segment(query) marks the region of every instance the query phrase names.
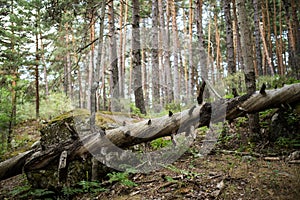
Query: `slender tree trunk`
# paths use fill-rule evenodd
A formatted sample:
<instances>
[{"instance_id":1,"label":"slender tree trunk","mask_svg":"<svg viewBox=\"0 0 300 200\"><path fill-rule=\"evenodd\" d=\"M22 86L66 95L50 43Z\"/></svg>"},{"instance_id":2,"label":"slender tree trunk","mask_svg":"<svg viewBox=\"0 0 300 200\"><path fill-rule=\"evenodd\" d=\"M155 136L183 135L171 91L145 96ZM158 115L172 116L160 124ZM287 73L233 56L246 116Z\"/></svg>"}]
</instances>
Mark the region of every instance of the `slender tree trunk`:
<instances>
[{"instance_id":1,"label":"slender tree trunk","mask_svg":"<svg viewBox=\"0 0 300 200\"><path fill-rule=\"evenodd\" d=\"M250 23L248 19L248 13L246 9L246 2L243 0L237 0L237 7L239 12L238 19L239 24L241 33L242 51L243 56L245 64L245 68L244 70L245 76L245 80L247 91L247 93L251 94L255 92L256 91L255 74L253 64L254 59L253 58L253 54L251 40L251 34ZM258 141L259 137L259 118L258 113L256 114L249 114L249 122L250 130L252 134L252 140L257 141Z\"/></svg>"},{"instance_id":2,"label":"slender tree trunk","mask_svg":"<svg viewBox=\"0 0 300 200\"><path fill-rule=\"evenodd\" d=\"M266 41L267 46L266 50L268 50L268 54L270 57L270 59L268 59L269 64L270 68L267 68L267 74L268 74L273 76L275 72L274 69L274 65L272 57L272 45L271 30L270 13L269 11L270 7L269 9L269 4L268 0L266 0L265 3L266 7L266 11L267 23L266 27L265 27L267 31L267 35L265 36L267 36ZM273 67L273 71L272 72L271 66Z\"/></svg>"},{"instance_id":3,"label":"slender tree trunk","mask_svg":"<svg viewBox=\"0 0 300 200\"><path fill-rule=\"evenodd\" d=\"M7 144L8 150L11 146L12 136L13 132L13 128L14 128L16 124L16 120L17 102L17 96L16 92L17 82L17 70L13 70L12 76L11 87L11 110L9 124L8 131L7 142L8 146ZM12 45L13 47L14 49L14 45Z\"/></svg>"},{"instance_id":4,"label":"slender tree trunk","mask_svg":"<svg viewBox=\"0 0 300 200\"><path fill-rule=\"evenodd\" d=\"M141 61L142 77L142 81L144 96L145 103L145 107L148 108L150 107L150 85L149 83L151 78L150 75L150 71L148 71L149 65L147 64L151 61L147 60L150 58L146 55L149 54L149 48L146 47L145 42L142 42L141 45ZM141 20L140 18L140 22L142 23L143 29L144 30L146 30L146 19ZM147 34L142 34L141 37L141 41L147 41Z\"/></svg>"},{"instance_id":5,"label":"slender tree trunk","mask_svg":"<svg viewBox=\"0 0 300 200\"><path fill-rule=\"evenodd\" d=\"M154 112L160 112L161 108L160 102L160 98L159 75L160 77L159 70L159 66L158 47L158 4L157 0L152 0L152 29L151 46L152 74L152 106L154 110Z\"/></svg>"},{"instance_id":6,"label":"slender tree trunk","mask_svg":"<svg viewBox=\"0 0 300 200\"><path fill-rule=\"evenodd\" d=\"M226 29L226 45L227 49L226 54L227 52L227 57L228 73L234 75L232 74L236 73L236 68L234 60L234 55L233 36L232 23L231 12L231 8L230 3L231 5L231 0L225 0L224 3L223 7L225 15Z\"/></svg>"},{"instance_id":7,"label":"slender tree trunk","mask_svg":"<svg viewBox=\"0 0 300 200\"><path fill-rule=\"evenodd\" d=\"M237 15L236 10L237 12L235 0L231 0L233 1L233 10L234 22L236 29L236 40L237 48L236 50L237 54L236 58L237 56L237 61L239 70L242 71L244 70L244 63L243 58L241 52L241 44L240 33L239 29L240 31L238 24Z\"/></svg>"},{"instance_id":8,"label":"slender tree trunk","mask_svg":"<svg viewBox=\"0 0 300 200\"><path fill-rule=\"evenodd\" d=\"M79 60L78 55L76 51L76 43L74 33L74 31L72 31L72 41L73 51L74 63L76 64L75 68L76 67L77 76L79 92L78 95L78 104L79 108L84 108L84 100L85 98L83 93L82 78L82 73L79 64L78 65Z\"/></svg>"},{"instance_id":9,"label":"slender tree trunk","mask_svg":"<svg viewBox=\"0 0 300 200\"><path fill-rule=\"evenodd\" d=\"M143 91L142 83L141 62L141 55L140 34L140 27L139 29L140 13L139 15L140 9L139 0L133 0L132 3L133 7L132 12L132 56L133 62L132 60L133 67L134 87L135 103L136 107L140 109L141 114L146 114Z\"/></svg>"},{"instance_id":10,"label":"slender tree trunk","mask_svg":"<svg viewBox=\"0 0 300 200\"><path fill-rule=\"evenodd\" d=\"M141 59L142 75L142 80L143 90L145 94L145 107L148 107L149 105L149 94L148 79L147 66L146 64L147 60L146 55L146 49L143 42L141 45ZM142 40L143 41L145 41L144 37Z\"/></svg>"},{"instance_id":11,"label":"slender tree trunk","mask_svg":"<svg viewBox=\"0 0 300 200\"><path fill-rule=\"evenodd\" d=\"M35 27L36 25L35 42L36 47L35 58L35 94L36 100L35 104L36 108L35 107L36 115L36 119L39 119L40 114L39 113L40 102L39 91L39 64L40 60L39 51L39 36L38 31L39 33L38 17L39 11L37 11L36 22Z\"/></svg>"},{"instance_id":12,"label":"slender tree trunk","mask_svg":"<svg viewBox=\"0 0 300 200\"><path fill-rule=\"evenodd\" d=\"M177 26L176 13L175 0L169 0L170 8L171 6L172 24L172 28L173 52L173 66L174 78L173 82L174 86L173 90L174 96L174 102L178 102L177 103L180 101L180 97L179 78L179 67L178 63L179 63L178 53L179 49L178 38L178 30Z\"/></svg>"},{"instance_id":13,"label":"slender tree trunk","mask_svg":"<svg viewBox=\"0 0 300 200\"><path fill-rule=\"evenodd\" d=\"M194 66L193 58L194 60L193 51L193 23L194 13L193 4L193 0L189 0L189 45L188 49L189 55L188 60L189 62L188 75L187 79L188 81L186 89L187 89L187 98L190 99L193 94L192 79L192 73Z\"/></svg>"},{"instance_id":14,"label":"slender tree trunk","mask_svg":"<svg viewBox=\"0 0 300 200\"><path fill-rule=\"evenodd\" d=\"M285 65L283 56L284 52L283 42L282 35L283 34L282 27L282 3L280 0L279 5L279 33L280 31L279 38L279 54L280 62L282 63L282 67L280 73L280 75L284 76L285 74Z\"/></svg>"},{"instance_id":15,"label":"slender tree trunk","mask_svg":"<svg viewBox=\"0 0 300 200\"><path fill-rule=\"evenodd\" d=\"M195 9L197 33L198 40L199 56L199 62L201 74L200 76L206 81L208 80L208 71L207 60L206 60L208 55L206 53L204 47L203 40L204 36L203 38L202 18L202 11L203 1L201 0L196 0L195 4L196 10ZM195 68L194 75L195 79L195 83L197 86L197 90L199 90L200 86L198 80L200 80L198 74L197 70ZM209 98L209 93L205 93L205 98Z\"/></svg>"},{"instance_id":16,"label":"slender tree trunk","mask_svg":"<svg viewBox=\"0 0 300 200\"><path fill-rule=\"evenodd\" d=\"M214 15L214 19L215 33L216 49L216 62L217 76L216 78L220 80L222 78L223 70L221 67L222 58L221 51L221 47L220 42L221 38L220 37L220 33L218 27L218 15L216 14L218 14L215 10Z\"/></svg>"},{"instance_id":17,"label":"slender tree trunk","mask_svg":"<svg viewBox=\"0 0 300 200\"><path fill-rule=\"evenodd\" d=\"M260 25L260 18L259 20L260 14L260 5L261 1L257 0L253 0L254 12L254 26L255 44L256 62L257 67L258 71L258 75L261 76L263 75L262 64L261 44L261 36L259 27Z\"/></svg>"},{"instance_id":18,"label":"slender tree trunk","mask_svg":"<svg viewBox=\"0 0 300 200\"><path fill-rule=\"evenodd\" d=\"M160 23L160 28L162 36L162 55L164 59L164 63L163 63L165 71L164 69L163 73L166 85L164 86L165 90L165 94L166 100L167 103L171 103L173 98L173 92L172 90L173 86L172 81L172 77L170 61L169 41L169 25L170 13L169 4L167 0L166 7L166 17L167 15L166 23L166 27L165 24L162 0L158 0L159 17Z\"/></svg>"},{"instance_id":19,"label":"slender tree trunk","mask_svg":"<svg viewBox=\"0 0 300 200\"><path fill-rule=\"evenodd\" d=\"M299 15L300 5L299 1L295 0L291 0L292 7L291 5L292 10L293 26L294 35L295 41L295 64L296 62L295 66L294 71L295 69L294 75L295 73L295 78L300 79L300 65L299 67L300 59L300 22Z\"/></svg>"},{"instance_id":20,"label":"slender tree trunk","mask_svg":"<svg viewBox=\"0 0 300 200\"><path fill-rule=\"evenodd\" d=\"M41 31L39 34L40 36L40 43L41 53L42 51L41 56L41 58L43 65L44 80L45 84L45 93L46 101L49 95L49 92L48 77L47 67L46 64L44 52L44 46L42 38L43 38L42 35Z\"/></svg>"},{"instance_id":21,"label":"slender tree trunk","mask_svg":"<svg viewBox=\"0 0 300 200\"><path fill-rule=\"evenodd\" d=\"M289 55L288 60L288 64L291 69L292 73L294 77L300 79L300 73L298 65L299 65L300 61L300 46L299 48L300 42L300 38L299 40L300 34L300 30L299 20L297 16L297 10L299 10L299 2L297 3L293 0L289 0L291 1L283 1L286 13L286 18L288 29L288 53Z\"/></svg>"},{"instance_id":22,"label":"slender tree trunk","mask_svg":"<svg viewBox=\"0 0 300 200\"><path fill-rule=\"evenodd\" d=\"M276 0L273 0L273 29L275 41L275 48L277 49L275 49L277 61L277 74L281 74L282 68L283 68L282 65L283 65L281 57L280 46L278 35L277 28L277 5ZM281 33L278 34L281 35Z\"/></svg>"},{"instance_id":23,"label":"slender tree trunk","mask_svg":"<svg viewBox=\"0 0 300 200\"><path fill-rule=\"evenodd\" d=\"M7 148L8 150L11 146L12 136L13 132L13 128L14 128L16 124L16 120L17 102L17 96L16 91L18 75L18 66L14 65L12 68L12 72L11 89L11 110L9 123L7 139ZM11 40L11 48L12 52L17 54L15 47L15 41L13 37ZM11 3L11 13L14 13L14 1L12 0ZM12 29L11 31L13 36L15 36L14 23L13 21L12 24Z\"/></svg>"},{"instance_id":24,"label":"slender tree trunk","mask_svg":"<svg viewBox=\"0 0 300 200\"><path fill-rule=\"evenodd\" d=\"M102 1L100 18L99 27L99 37L98 42L97 57L95 75L95 83L94 83L97 88L95 88L95 95L96 95L98 87L99 87L100 81L102 81L102 88L106 86L104 86L105 79L104 81L104 77L102 77L102 72L104 71L104 67L103 66L101 70L102 56L103 47L104 27L104 21L105 15L106 1ZM100 102L97 102L96 103L97 107L96 110L99 110L100 106ZM99 101L100 98L97 98L98 100Z\"/></svg>"},{"instance_id":25,"label":"slender tree trunk","mask_svg":"<svg viewBox=\"0 0 300 200\"><path fill-rule=\"evenodd\" d=\"M123 27L124 9L123 1L120 1L120 10L119 27L120 27L119 34L120 41L119 44L119 60L118 58L119 64L119 93L121 98L124 98L125 82L125 65L123 64L124 60L123 48L126 48L122 45L124 45L123 39L124 37L122 36L126 34L127 33L122 31L124 31L122 27Z\"/></svg>"},{"instance_id":26,"label":"slender tree trunk","mask_svg":"<svg viewBox=\"0 0 300 200\"><path fill-rule=\"evenodd\" d=\"M65 33L66 47L66 55L65 59L66 59L65 83L65 91L67 96L71 99L73 99L72 88L72 82L71 71L72 71L71 67L72 67L70 54L69 47L69 24L70 23L66 22L65 27L66 35Z\"/></svg>"},{"instance_id":27,"label":"slender tree trunk","mask_svg":"<svg viewBox=\"0 0 300 200\"><path fill-rule=\"evenodd\" d=\"M90 20L90 26L89 24L90 30L89 29L90 35L90 42L92 42L91 46L90 44L90 49L89 56L90 54L89 67L89 80L88 85L89 91L88 89L89 98L88 111L89 109L91 115L90 119L90 123L91 129L94 133L95 129L95 124L96 104L96 93L98 85L95 77L95 68L94 61L95 47L95 43L93 42L95 39L95 13L94 9L91 9L89 14Z\"/></svg>"},{"instance_id":28,"label":"slender tree trunk","mask_svg":"<svg viewBox=\"0 0 300 200\"><path fill-rule=\"evenodd\" d=\"M263 28L264 27L260 26L260 32L262 36L262 38L264 50L268 64L269 68L270 69L265 71L268 72L269 70L272 76L273 76L275 72L274 73L274 68L270 57L268 49L266 40L265 39Z\"/></svg>"},{"instance_id":29,"label":"slender tree trunk","mask_svg":"<svg viewBox=\"0 0 300 200\"><path fill-rule=\"evenodd\" d=\"M114 2L115 1L111 0L108 5L109 7L109 21L110 41L110 66L111 76L110 83L111 87L110 91L111 97L111 110L114 111L120 111L120 106L118 101L119 95L119 76L118 67L117 48L115 32L115 28L114 11Z\"/></svg>"}]
</instances>

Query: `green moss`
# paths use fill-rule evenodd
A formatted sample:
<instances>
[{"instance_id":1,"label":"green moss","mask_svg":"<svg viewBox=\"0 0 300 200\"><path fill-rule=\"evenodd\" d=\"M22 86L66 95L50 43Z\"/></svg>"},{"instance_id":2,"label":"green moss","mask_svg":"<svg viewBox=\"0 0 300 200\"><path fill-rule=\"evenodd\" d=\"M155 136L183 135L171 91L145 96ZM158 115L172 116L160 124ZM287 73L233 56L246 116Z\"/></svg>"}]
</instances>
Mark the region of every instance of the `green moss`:
<instances>
[{"instance_id":1,"label":"green moss","mask_svg":"<svg viewBox=\"0 0 300 200\"><path fill-rule=\"evenodd\" d=\"M49 122L49 124L54 123L58 121L64 120L71 117L82 116L88 116L89 114L88 110L84 109L74 109L76 110L69 111L57 116Z\"/></svg>"}]
</instances>

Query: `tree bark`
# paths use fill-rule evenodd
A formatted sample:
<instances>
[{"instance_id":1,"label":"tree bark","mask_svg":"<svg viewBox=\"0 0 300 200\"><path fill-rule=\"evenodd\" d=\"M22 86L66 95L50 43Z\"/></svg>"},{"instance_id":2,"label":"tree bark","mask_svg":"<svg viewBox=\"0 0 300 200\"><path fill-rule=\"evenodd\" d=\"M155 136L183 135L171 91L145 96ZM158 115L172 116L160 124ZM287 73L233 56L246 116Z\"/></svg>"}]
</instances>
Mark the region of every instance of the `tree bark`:
<instances>
[{"instance_id":1,"label":"tree bark","mask_svg":"<svg viewBox=\"0 0 300 200\"><path fill-rule=\"evenodd\" d=\"M142 83L141 62L141 54L140 35L140 31L139 24L140 16L139 11L140 13L140 8L139 1L135 0L131 3L133 4L132 15L132 60L133 68L134 88L135 104L138 109L139 107L141 114L146 114L146 110L145 106L143 90Z\"/></svg>"},{"instance_id":2,"label":"tree bark","mask_svg":"<svg viewBox=\"0 0 300 200\"><path fill-rule=\"evenodd\" d=\"M160 80L159 75L159 66L158 47L158 4L157 0L152 0L152 34L151 41L152 45L151 46L151 51L152 71L152 107L154 111L155 112L159 113L161 109L160 100L160 89L159 84Z\"/></svg>"},{"instance_id":3,"label":"tree bark","mask_svg":"<svg viewBox=\"0 0 300 200\"><path fill-rule=\"evenodd\" d=\"M250 23L248 19L248 13L246 9L246 2L242 0L237 0L237 7L239 11L238 20L240 28L241 33L242 51L243 59L245 63L245 67L244 71L245 75L245 81L248 95L256 91L256 87L255 74L253 64L254 59L252 54L251 34ZM258 113L254 113L256 114L250 114L249 117L249 122L250 130L252 134L252 139L254 140L258 140L260 136L259 135L260 130L259 125L259 118Z\"/></svg>"},{"instance_id":4,"label":"tree bark","mask_svg":"<svg viewBox=\"0 0 300 200\"><path fill-rule=\"evenodd\" d=\"M169 0L170 8L171 8L172 22L172 33L173 33L172 37L173 43L173 59L174 57L173 64L174 80L173 78L174 89L173 87L174 101L175 103L179 103L180 96L179 77L179 49L178 32L176 16L176 10L175 1L173 0Z\"/></svg>"},{"instance_id":5,"label":"tree bark","mask_svg":"<svg viewBox=\"0 0 300 200\"><path fill-rule=\"evenodd\" d=\"M109 141L122 148L131 146L158 138L171 135L181 127L188 126L200 127L209 125L212 112L212 106L217 105L214 103L204 103L199 106L195 106L190 109L177 113L170 117L168 116L164 116L159 118L153 119L150 125L147 120L113 129L106 131L106 137ZM25 171L41 169L45 167L56 158L60 156L61 152L68 151L68 162L72 161L88 152L88 150L94 150L99 148L99 140L103 148L106 144L101 142L101 136L97 133L93 133L86 136L82 139L68 140L63 143L60 143L51 148L43 150L39 149L30 150L10 159L0 163L0 180L22 173L23 166ZM250 113L256 113L267 109L280 107L282 104L287 103L291 105L299 103L300 99L300 83L296 84L284 86L283 88L265 91L264 95L258 92L238 97L228 100L220 100L221 105L227 105L226 110L226 115L217 116L231 121L232 120Z\"/></svg>"},{"instance_id":6,"label":"tree bark","mask_svg":"<svg viewBox=\"0 0 300 200\"><path fill-rule=\"evenodd\" d=\"M258 71L258 75L261 76L263 75L262 64L261 44L260 24L260 18L259 20L260 10L260 5L261 1L255 0L253 0L254 12L254 26L255 44L256 62L257 67Z\"/></svg>"},{"instance_id":7,"label":"tree bark","mask_svg":"<svg viewBox=\"0 0 300 200\"><path fill-rule=\"evenodd\" d=\"M232 74L236 73L236 66L234 60L234 54L233 35L232 25L231 8L231 0L228 0L224 1L223 9L224 9L226 25L226 45L227 49L226 50L228 69L229 74L234 75Z\"/></svg>"},{"instance_id":8,"label":"tree bark","mask_svg":"<svg viewBox=\"0 0 300 200\"><path fill-rule=\"evenodd\" d=\"M120 111L120 106L117 99L119 98L119 78L118 65L117 48L116 39L115 28L114 9L114 1L112 0L108 2L109 12L108 18L109 20L110 44L110 68L111 76L110 81L111 107L111 111Z\"/></svg>"}]
</instances>

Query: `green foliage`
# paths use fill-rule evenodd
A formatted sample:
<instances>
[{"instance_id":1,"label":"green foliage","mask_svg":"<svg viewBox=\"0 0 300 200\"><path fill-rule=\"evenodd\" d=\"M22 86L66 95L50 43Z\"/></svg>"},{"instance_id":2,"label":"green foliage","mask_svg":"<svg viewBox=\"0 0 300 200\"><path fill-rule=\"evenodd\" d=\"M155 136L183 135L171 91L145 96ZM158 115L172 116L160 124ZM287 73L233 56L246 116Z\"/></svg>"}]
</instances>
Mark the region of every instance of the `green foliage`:
<instances>
[{"instance_id":1,"label":"green foliage","mask_svg":"<svg viewBox=\"0 0 300 200\"><path fill-rule=\"evenodd\" d=\"M240 127L246 124L247 120L247 118L245 117L240 117L237 119L236 126L236 127Z\"/></svg>"},{"instance_id":2,"label":"green foliage","mask_svg":"<svg viewBox=\"0 0 300 200\"><path fill-rule=\"evenodd\" d=\"M131 113L138 116L142 116L142 114L139 108L136 107L134 103L130 103L130 109Z\"/></svg>"},{"instance_id":3,"label":"green foliage","mask_svg":"<svg viewBox=\"0 0 300 200\"><path fill-rule=\"evenodd\" d=\"M44 198L50 195L56 194L54 193L56 192L46 189L34 189L30 191L30 194L31 196L40 198L44 197Z\"/></svg>"},{"instance_id":4,"label":"green foliage","mask_svg":"<svg viewBox=\"0 0 300 200\"><path fill-rule=\"evenodd\" d=\"M160 149L167 146L172 144L171 140L168 140L163 138L159 138L157 139L156 139L152 141L151 142L150 144L153 149L155 150Z\"/></svg>"},{"instance_id":5,"label":"green foliage","mask_svg":"<svg viewBox=\"0 0 300 200\"><path fill-rule=\"evenodd\" d=\"M176 182L178 181L173 179L173 178L169 176L165 176L166 181L171 182Z\"/></svg>"},{"instance_id":6,"label":"green foliage","mask_svg":"<svg viewBox=\"0 0 300 200\"><path fill-rule=\"evenodd\" d=\"M279 146L280 147L285 147L286 148L290 146L290 139L288 138L283 137L279 137L275 142L275 144Z\"/></svg>"},{"instance_id":7,"label":"green foliage","mask_svg":"<svg viewBox=\"0 0 300 200\"><path fill-rule=\"evenodd\" d=\"M228 95L227 93L224 97L225 99L229 99L234 98L234 95L230 93Z\"/></svg>"},{"instance_id":8,"label":"green foliage","mask_svg":"<svg viewBox=\"0 0 300 200\"><path fill-rule=\"evenodd\" d=\"M3 129L5 129L8 125L9 119L10 121L11 104L10 95L10 91L7 89L3 87L0 87L0 121L0 130Z\"/></svg>"},{"instance_id":9,"label":"green foliage","mask_svg":"<svg viewBox=\"0 0 300 200\"><path fill-rule=\"evenodd\" d=\"M258 77L257 82L257 90L259 90L263 83L265 83L267 87L267 89L271 89L276 88L274 87L280 88L285 84L290 84L299 83L300 81L292 77L289 77L276 75L274 76L262 76Z\"/></svg>"},{"instance_id":10,"label":"green foliage","mask_svg":"<svg viewBox=\"0 0 300 200\"><path fill-rule=\"evenodd\" d=\"M23 186L17 187L12 190L12 191L8 194L12 196L11 197L19 199L53 199L52 197L54 196L55 192L47 189L32 189L30 185L26 184Z\"/></svg>"},{"instance_id":11,"label":"green foliage","mask_svg":"<svg viewBox=\"0 0 300 200\"><path fill-rule=\"evenodd\" d=\"M238 72L233 75L229 75L225 78L224 79L225 85L227 86L228 90L226 93L228 96L226 97L234 96L230 93L232 93L231 89L234 88L236 88L239 95L240 95L246 92L246 88L245 84L244 75L242 72Z\"/></svg>"},{"instance_id":12,"label":"green foliage","mask_svg":"<svg viewBox=\"0 0 300 200\"><path fill-rule=\"evenodd\" d=\"M27 184L25 184L25 185L17 187L16 187L11 191L9 193L10 196L14 197L22 195L24 195L24 193L28 195L29 189L30 191L31 186Z\"/></svg>"},{"instance_id":13,"label":"green foliage","mask_svg":"<svg viewBox=\"0 0 300 200\"><path fill-rule=\"evenodd\" d=\"M73 107L70 99L66 97L64 93L54 93L50 95L49 94L48 99L42 99L40 103L40 117L44 119L50 119L53 117L73 109ZM35 118L35 104L31 102L27 102L19 106L19 109L17 113L18 119L18 121L22 121L27 119L31 119Z\"/></svg>"},{"instance_id":14,"label":"green foliage","mask_svg":"<svg viewBox=\"0 0 300 200\"><path fill-rule=\"evenodd\" d=\"M72 196L78 194L83 193L83 189L70 187L63 187L61 192L62 192L64 196Z\"/></svg>"},{"instance_id":15,"label":"green foliage","mask_svg":"<svg viewBox=\"0 0 300 200\"><path fill-rule=\"evenodd\" d=\"M175 113L176 112L180 112L181 111L181 107L180 103L171 102L173 103L169 103L165 105L165 109L169 111L169 110Z\"/></svg>"},{"instance_id":16,"label":"green foliage","mask_svg":"<svg viewBox=\"0 0 300 200\"><path fill-rule=\"evenodd\" d=\"M95 181L83 181L79 182L79 185L82 186L82 192L86 193L91 192L93 193L105 191L106 189L102 187L101 186L99 182Z\"/></svg>"},{"instance_id":17,"label":"green foliage","mask_svg":"<svg viewBox=\"0 0 300 200\"><path fill-rule=\"evenodd\" d=\"M292 139L288 137L278 137L276 141L275 140L275 145L276 145L281 148L299 148L300 146L300 138L294 138Z\"/></svg>"},{"instance_id":18,"label":"green foliage","mask_svg":"<svg viewBox=\"0 0 300 200\"><path fill-rule=\"evenodd\" d=\"M299 115L296 113L292 111L287 112L285 113L285 117L289 126L291 126L297 124L300 120L300 115Z\"/></svg>"},{"instance_id":19,"label":"green foliage","mask_svg":"<svg viewBox=\"0 0 300 200\"><path fill-rule=\"evenodd\" d=\"M191 171L180 169L176 167L173 165L167 165L169 166L164 166L168 169L174 172L185 175L188 179L193 179L193 178L201 176L201 174Z\"/></svg>"},{"instance_id":20,"label":"green foliage","mask_svg":"<svg viewBox=\"0 0 300 200\"><path fill-rule=\"evenodd\" d=\"M123 172L113 172L108 174L109 180L110 183L117 182L118 182L125 186L130 187L136 187L137 185L137 184L130 180L129 179L129 174L131 174L127 171Z\"/></svg>"}]
</instances>

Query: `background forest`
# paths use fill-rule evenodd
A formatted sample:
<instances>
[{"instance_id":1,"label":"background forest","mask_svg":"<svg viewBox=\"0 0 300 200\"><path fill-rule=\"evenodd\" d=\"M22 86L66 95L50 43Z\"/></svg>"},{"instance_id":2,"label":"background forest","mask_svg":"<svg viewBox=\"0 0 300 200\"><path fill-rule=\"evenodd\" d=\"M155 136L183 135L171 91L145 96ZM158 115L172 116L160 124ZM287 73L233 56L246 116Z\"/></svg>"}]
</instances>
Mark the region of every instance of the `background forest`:
<instances>
[{"instance_id":1,"label":"background forest","mask_svg":"<svg viewBox=\"0 0 300 200\"><path fill-rule=\"evenodd\" d=\"M1 148L3 152L11 142L14 126L21 121L32 119L50 119L60 113L76 108L86 108L93 112L100 110L107 110L115 112L131 112L152 115L171 109L176 111L195 102L202 78L209 81L222 96L229 98L237 94L243 94L252 90L258 89L265 82L268 88L280 87L284 84L296 82L300 79L300 25L299 0L266 0L258 1L226 0L222 1L210 0L181 1L169 0L148 1L140 0L102 1L90 0L86 1L74 0L1 0L0 7L0 118ZM245 77L252 80L252 85L245 84Z\"/></svg>"}]
</instances>

